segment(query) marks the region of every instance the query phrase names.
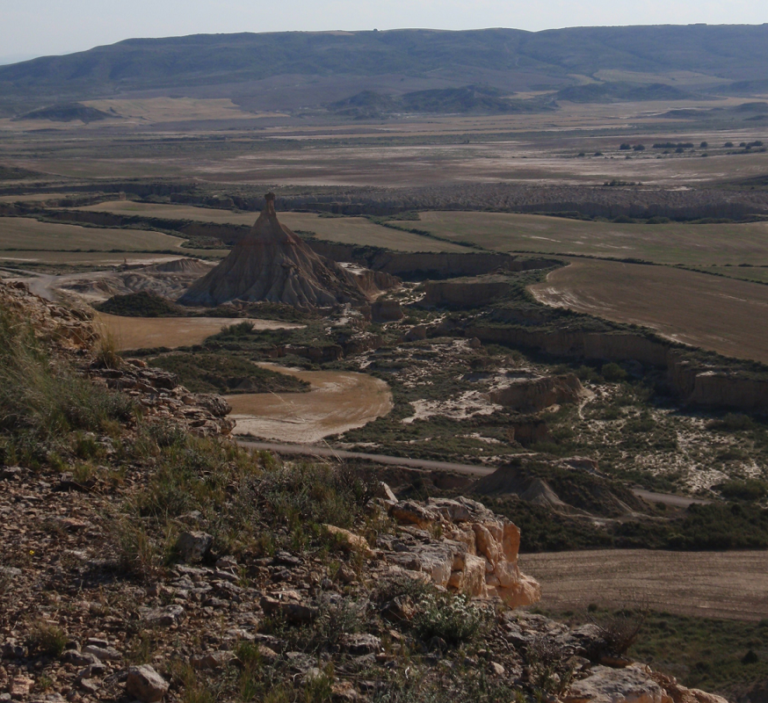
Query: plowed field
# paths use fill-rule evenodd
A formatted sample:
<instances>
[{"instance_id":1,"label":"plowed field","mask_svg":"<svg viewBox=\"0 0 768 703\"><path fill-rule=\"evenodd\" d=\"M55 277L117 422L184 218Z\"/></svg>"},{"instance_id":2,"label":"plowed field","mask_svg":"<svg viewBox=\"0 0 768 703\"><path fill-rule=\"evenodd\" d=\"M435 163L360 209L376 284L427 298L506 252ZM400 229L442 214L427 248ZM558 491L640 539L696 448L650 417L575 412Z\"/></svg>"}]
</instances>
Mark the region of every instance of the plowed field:
<instances>
[{"instance_id":1,"label":"plowed field","mask_svg":"<svg viewBox=\"0 0 768 703\"><path fill-rule=\"evenodd\" d=\"M639 605L676 614L757 621L768 617L768 554L764 552L674 552L639 550L597 550L591 551L521 555L520 568L542 584L542 606L549 609L585 609L592 603L602 606L619 607Z\"/></svg>"},{"instance_id":2,"label":"plowed field","mask_svg":"<svg viewBox=\"0 0 768 703\"><path fill-rule=\"evenodd\" d=\"M768 286L667 267L589 260L578 260L549 274L546 281L532 287L532 291L538 300L552 306L563 307L624 323L632 323L651 328L668 338L733 357L768 362Z\"/></svg>"}]
</instances>

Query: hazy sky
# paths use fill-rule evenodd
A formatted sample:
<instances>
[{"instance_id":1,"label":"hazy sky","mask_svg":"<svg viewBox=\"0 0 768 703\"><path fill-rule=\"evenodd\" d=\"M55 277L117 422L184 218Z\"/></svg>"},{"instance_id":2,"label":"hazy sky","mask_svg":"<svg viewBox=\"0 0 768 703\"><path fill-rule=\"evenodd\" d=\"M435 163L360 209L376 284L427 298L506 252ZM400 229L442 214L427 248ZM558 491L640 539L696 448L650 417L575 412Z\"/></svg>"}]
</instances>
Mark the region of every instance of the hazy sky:
<instances>
[{"instance_id":1,"label":"hazy sky","mask_svg":"<svg viewBox=\"0 0 768 703\"><path fill-rule=\"evenodd\" d=\"M445 29L464 29L494 27L510 27L531 30L588 25L679 24L699 23L720 24L760 24L768 22L768 2L764 0L607 0L324 0L284 0L267 2L262 0L0 0L0 58L5 62L45 55L75 52L133 37L157 37L193 34L301 30L317 31L339 29L347 30L422 27Z\"/></svg>"}]
</instances>

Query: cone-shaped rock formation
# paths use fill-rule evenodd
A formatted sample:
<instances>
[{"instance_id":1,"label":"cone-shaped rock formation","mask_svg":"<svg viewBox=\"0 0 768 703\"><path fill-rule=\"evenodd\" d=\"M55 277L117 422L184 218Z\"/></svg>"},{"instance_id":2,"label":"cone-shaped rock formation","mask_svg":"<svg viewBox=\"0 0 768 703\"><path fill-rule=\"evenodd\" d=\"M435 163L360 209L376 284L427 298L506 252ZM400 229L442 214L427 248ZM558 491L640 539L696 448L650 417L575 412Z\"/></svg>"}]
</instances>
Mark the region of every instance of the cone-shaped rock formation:
<instances>
[{"instance_id":1,"label":"cone-shaped rock formation","mask_svg":"<svg viewBox=\"0 0 768 703\"><path fill-rule=\"evenodd\" d=\"M290 230L278 221L274 206L275 195L269 192L266 196L266 204L250 233L234 246L231 252L219 265L193 284L177 302L185 305L214 306L233 300L279 302L303 308L323 307L347 302L363 303L368 299L353 275L334 262L318 255Z\"/></svg>"}]
</instances>

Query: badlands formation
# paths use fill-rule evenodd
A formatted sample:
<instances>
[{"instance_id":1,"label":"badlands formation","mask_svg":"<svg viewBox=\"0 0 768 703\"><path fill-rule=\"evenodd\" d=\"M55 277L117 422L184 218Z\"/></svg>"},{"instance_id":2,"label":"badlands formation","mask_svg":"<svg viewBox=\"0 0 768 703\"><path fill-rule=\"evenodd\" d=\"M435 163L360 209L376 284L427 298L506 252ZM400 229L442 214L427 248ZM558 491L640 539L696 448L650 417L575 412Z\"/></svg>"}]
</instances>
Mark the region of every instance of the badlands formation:
<instances>
[{"instance_id":1,"label":"badlands formation","mask_svg":"<svg viewBox=\"0 0 768 703\"><path fill-rule=\"evenodd\" d=\"M263 301L286 304L301 308L327 307L342 303L363 303L368 299L354 276L336 263L317 254L289 229L278 221L274 206L275 196L270 192L266 197L265 206L250 233L236 244L229 255L215 268L191 286L178 302L184 305L213 307L236 300L252 302Z\"/></svg>"}]
</instances>

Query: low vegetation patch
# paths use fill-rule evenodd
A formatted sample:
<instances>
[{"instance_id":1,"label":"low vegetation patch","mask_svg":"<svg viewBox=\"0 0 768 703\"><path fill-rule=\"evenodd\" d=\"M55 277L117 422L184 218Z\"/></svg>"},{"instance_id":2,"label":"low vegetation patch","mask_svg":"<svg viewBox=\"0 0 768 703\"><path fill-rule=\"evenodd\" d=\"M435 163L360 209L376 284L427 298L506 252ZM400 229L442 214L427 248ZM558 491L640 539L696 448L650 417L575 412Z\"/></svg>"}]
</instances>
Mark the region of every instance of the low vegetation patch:
<instances>
[{"instance_id":1,"label":"low vegetation patch","mask_svg":"<svg viewBox=\"0 0 768 703\"><path fill-rule=\"evenodd\" d=\"M246 359L232 355L196 353L176 353L155 358L150 361L151 365L171 372L177 375L181 384L193 392L211 392L229 394L237 393L296 392L305 392L309 390L310 384L292 376L260 367Z\"/></svg>"},{"instance_id":2,"label":"low vegetation patch","mask_svg":"<svg viewBox=\"0 0 768 703\"><path fill-rule=\"evenodd\" d=\"M143 291L124 295L117 295L102 303L96 305L96 309L104 313L128 317L166 317L181 316L185 314L182 309L158 295L151 292Z\"/></svg>"},{"instance_id":3,"label":"low vegetation patch","mask_svg":"<svg viewBox=\"0 0 768 703\"><path fill-rule=\"evenodd\" d=\"M133 404L127 396L111 392L81 376L68 364L53 357L34 336L30 327L23 321L0 310L0 463L10 464L22 462L34 465L46 460L47 453L60 449L60 445L69 445L70 433L77 431L103 432L114 426L114 421L127 421L133 414Z\"/></svg>"}]
</instances>

